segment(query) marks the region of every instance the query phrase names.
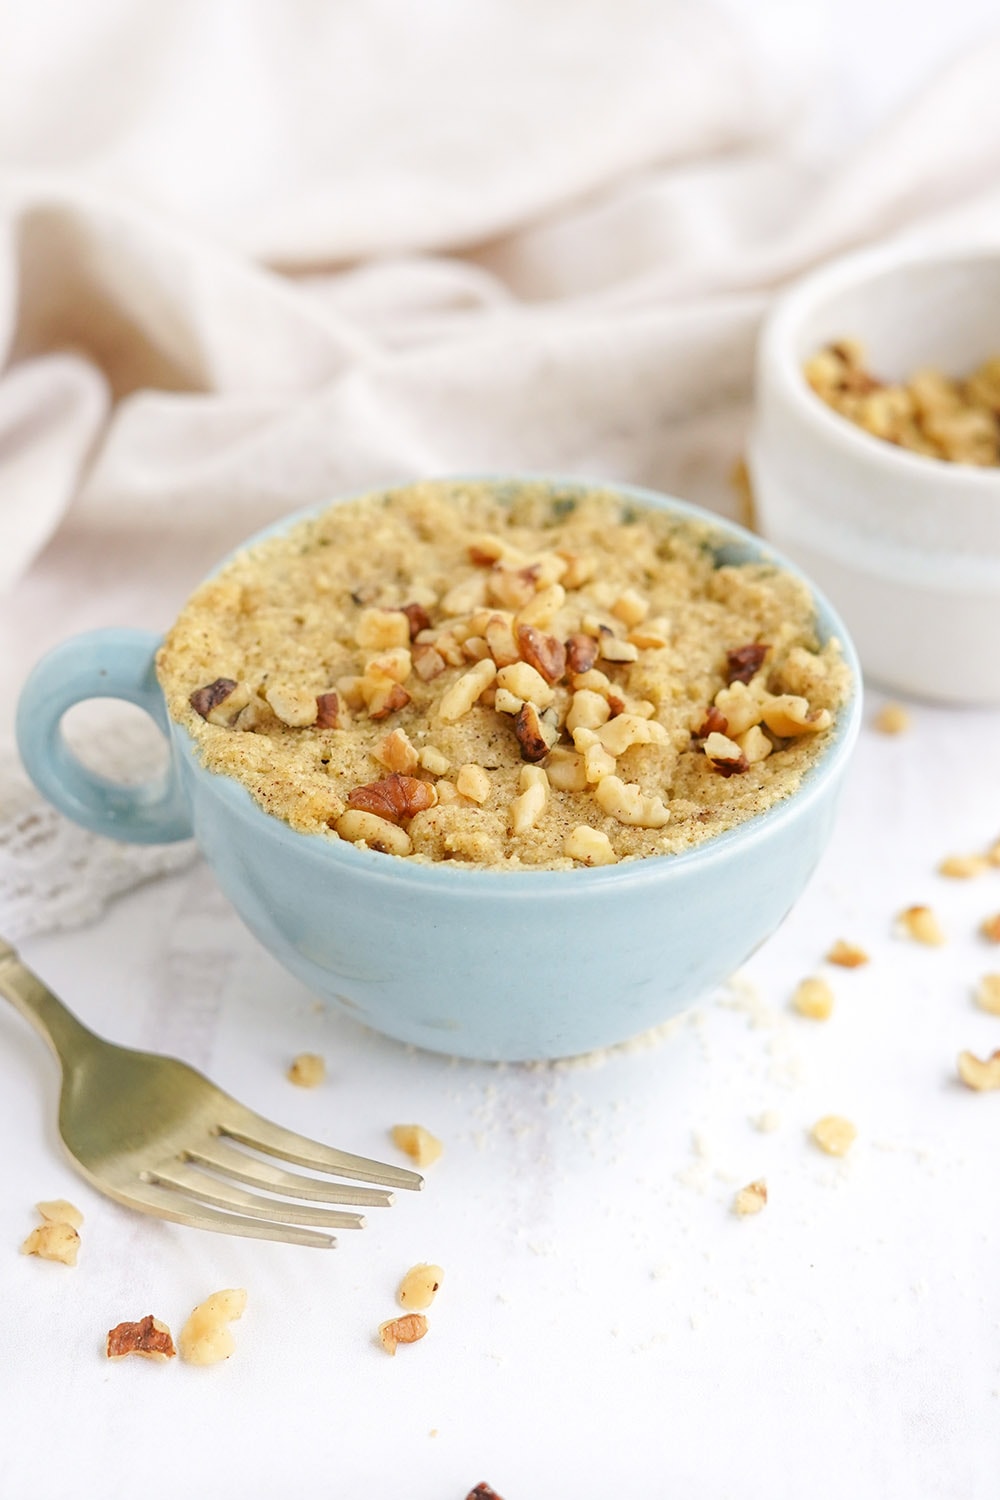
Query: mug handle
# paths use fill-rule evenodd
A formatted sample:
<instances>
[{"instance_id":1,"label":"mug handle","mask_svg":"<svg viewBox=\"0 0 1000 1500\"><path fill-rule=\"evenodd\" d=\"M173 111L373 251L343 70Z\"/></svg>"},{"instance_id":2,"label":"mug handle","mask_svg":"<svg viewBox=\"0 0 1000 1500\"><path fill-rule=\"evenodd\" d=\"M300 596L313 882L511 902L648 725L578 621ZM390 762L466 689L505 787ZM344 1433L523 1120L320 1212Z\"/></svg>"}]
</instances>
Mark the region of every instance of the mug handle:
<instances>
[{"instance_id":1,"label":"mug handle","mask_svg":"<svg viewBox=\"0 0 1000 1500\"><path fill-rule=\"evenodd\" d=\"M61 812L91 831L134 844L166 843L193 837L193 827L173 763L159 776L136 786L118 783L86 767L71 750L61 730L62 717L74 704L90 698L114 698L132 702L149 714L169 741L169 723L164 699L155 674L155 655L161 641L153 632L117 628L97 630L76 637L54 648L34 667L20 694L16 723L18 749L29 776L40 792Z\"/></svg>"}]
</instances>

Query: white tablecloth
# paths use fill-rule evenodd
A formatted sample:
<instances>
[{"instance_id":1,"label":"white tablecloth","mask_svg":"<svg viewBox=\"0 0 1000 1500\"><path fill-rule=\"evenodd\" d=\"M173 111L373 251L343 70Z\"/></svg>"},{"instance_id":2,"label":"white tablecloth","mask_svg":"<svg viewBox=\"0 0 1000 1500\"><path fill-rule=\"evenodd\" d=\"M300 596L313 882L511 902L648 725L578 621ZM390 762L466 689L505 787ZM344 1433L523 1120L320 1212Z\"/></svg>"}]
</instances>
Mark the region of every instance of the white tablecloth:
<instances>
[{"instance_id":1,"label":"white tablecloth","mask_svg":"<svg viewBox=\"0 0 1000 1500\"><path fill-rule=\"evenodd\" d=\"M24 955L94 1028L119 1040L180 1053L265 1114L352 1150L399 1160L386 1132L397 1121L421 1121L446 1143L420 1197L404 1195L331 1253L239 1241L137 1218L88 1189L60 1159L55 1129L56 1069L26 1024L0 1005L0 1138L8 1142L6 1186L0 1201L3 1494L45 1497L212 1494L220 1500L260 1500L301 1490L378 1500L461 1500L483 1478L508 1500L639 1495L784 1500L993 1500L1000 1463L1000 1221L995 1194L1000 1095L974 1095L955 1081L956 1052L1000 1047L1000 1020L973 1007L972 982L1000 958L975 932L981 917L1000 908L1000 869L966 883L934 874L941 855L980 848L1000 831L995 769L969 744L998 744L1000 716L916 709L914 731L895 740L864 730L835 841L802 903L735 984L655 1041L574 1066L496 1068L415 1053L323 1012L245 933L201 863L121 899L96 926L23 943ZM102 1337L118 1321L153 1313L175 1329L204 1294L227 1285L249 1292L232 1361L215 1369L106 1362ZM446 1270L425 1341L388 1358L372 1340L404 1270L423 1259ZM16 1255L37 1199L66 1195L86 1212L76 1270ZM837 1004L829 1023L808 1022L788 1010L790 992L839 935L864 945L872 962L856 971L829 969ZM895 912L918 901L935 907L949 935L947 947L930 950L890 935ZM826 1113L849 1116L859 1137L843 1163L821 1155L806 1133ZM283 1072L297 1050L323 1053L330 1079L315 1093L296 1090ZM763 1175L770 1198L761 1216L741 1222L730 1212L734 1190ZM754 1126L767 1110L781 1117L773 1134Z\"/></svg>"}]
</instances>

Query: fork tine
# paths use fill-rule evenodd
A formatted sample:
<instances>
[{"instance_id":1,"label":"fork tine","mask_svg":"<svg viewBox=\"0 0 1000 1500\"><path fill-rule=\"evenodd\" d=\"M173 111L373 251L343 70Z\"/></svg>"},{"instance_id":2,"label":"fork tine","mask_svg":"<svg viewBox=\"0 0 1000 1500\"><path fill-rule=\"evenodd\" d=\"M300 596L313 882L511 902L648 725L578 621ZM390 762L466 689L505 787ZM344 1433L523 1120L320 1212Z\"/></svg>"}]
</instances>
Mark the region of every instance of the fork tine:
<instances>
[{"instance_id":1,"label":"fork tine","mask_svg":"<svg viewBox=\"0 0 1000 1500\"><path fill-rule=\"evenodd\" d=\"M331 1148L274 1124L227 1097L225 1109L219 1123L223 1134L244 1144L298 1165L349 1178L378 1183L388 1188L419 1189L423 1187L423 1178L415 1172Z\"/></svg>"},{"instance_id":2,"label":"fork tine","mask_svg":"<svg viewBox=\"0 0 1000 1500\"><path fill-rule=\"evenodd\" d=\"M149 1175L152 1182L165 1188L175 1189L191 1199L221 1209L276 1223L298 1224L320 1228L361 1228L364 1224L364 1216L354 1213L271 1200L223 1181L183 1162L175 1162L164 1168L152 1170Z\"/></svg>"},{"instance_id":3,"label":"fork tine","mask_svg":"<svg viewBox=\"0 0 1000 1500\"><path fill-rule=\"evenodd\" d=\"M175 1191L133 1179L127 1189L111 1188L105 1183L91 1177L93 1184L123 1205L181 1225L246 1237L289 1243L318 1248L333 1248L336 1244L335 1237L304 1228L225 1213L185 1198Z\"/></svg>"},{"instance_id":4,"label":"fork tine","mask_svg":"<svg viewBox=\"0 0 1000 1500\"><path fill-rule=\"evenodd\" d=\"M286 1196L332 1204L387 1207L393 1203L393 1194L386 1189L358 1186L327 1180L311 1178L266 1164L240 1150L227 1145L218 1137L211 1137L208 1145L187 1148L186 1155L191 1161L242 1183Z\"/></svg>"}]
</instances>

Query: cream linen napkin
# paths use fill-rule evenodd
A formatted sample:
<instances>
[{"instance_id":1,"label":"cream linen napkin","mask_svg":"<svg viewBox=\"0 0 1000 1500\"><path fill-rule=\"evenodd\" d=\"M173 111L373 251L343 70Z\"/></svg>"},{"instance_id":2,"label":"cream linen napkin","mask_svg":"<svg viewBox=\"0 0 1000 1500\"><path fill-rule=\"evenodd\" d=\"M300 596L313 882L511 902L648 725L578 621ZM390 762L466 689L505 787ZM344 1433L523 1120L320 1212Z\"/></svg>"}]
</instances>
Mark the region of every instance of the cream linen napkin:
<instances>
[{"instance_id":1,"label":"cream linen napkin","mask_svg":"<svg viewBox=\"0 0 1000 1500\"><path fill-rule=\"evenodd\" d=\"M996 235L1000 221L1000 40L983 44L944 73L905 113L835 168L805 171L796 152L790 99L724 18L705 7L648 0L510 0L505 6L377 1L361 6L128 4L103 0L53 18L47 4L24 14L0 63L0 575L9 645L0 672L7 718L16 685L40 649L86 624L166 624L187 591L223 551L271 518L327 496L407 476L446 472L544 469L633 480L725 508L728 473L741 448L756 324L772 290L827 255L899 231ZM66 825L39 807L9 769L0 832L0 931L17 885L22 926L74 919L25 882L23 819L43 818L56 870ZM110 884L74 833L89 871L87 913L117 886L163 867L162 854L117 852Z\"/></svg>"}]
</instances>

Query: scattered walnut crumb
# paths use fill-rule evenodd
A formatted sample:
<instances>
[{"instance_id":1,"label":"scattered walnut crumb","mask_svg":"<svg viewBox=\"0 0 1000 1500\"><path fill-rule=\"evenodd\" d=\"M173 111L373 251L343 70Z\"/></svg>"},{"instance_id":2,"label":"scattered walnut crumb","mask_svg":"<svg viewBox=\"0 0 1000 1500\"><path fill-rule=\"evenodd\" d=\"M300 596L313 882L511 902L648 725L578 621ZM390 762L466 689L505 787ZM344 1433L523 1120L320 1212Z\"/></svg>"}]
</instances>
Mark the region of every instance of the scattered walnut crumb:
<instances>
[{"instance_id":1,"label":"scattered walnut crumb","mask_svg":"<svg viewBox=\"0 0 1000 1500\"><path fill-rule=\"evenodd\" d=\"M906 732L911 726L911 716L904 706L896 702L889 702L882 707L874 717L872 721L873 728L883 734L892 736Z\"/></svg>"},{"instance_id":2,"label":"scattered walnut crumb","mask_svg":"<svg viewBox=\"0 0 1000 1500\"><path fill-rule=\"evenodd\" d=\"M440 1266L428 1263L420 1263L410 1268L403 1277L397 1292L397 1299L401 1306L419 1312L425 1311L432 1303L443 1279L443 1271Z\"/></svg>"},{"instance_id":3,"label":"scattered walnut crumb","mask_svg":"<svg viewBox=\"0 0 1000 1500\"><path fill-rule=\"evenodd\" d=\"M988 973L981 978L974 992L975 1001L979 1008L992 1014L1000 1015L1000 973Z\"/></svg>"},{"instance_id":4,"label":"scattered walnut crumb","mask_svg":"<svg viewBox=\"0 0 1000 1500\"><path fill-rule=\"evenodd\" d=\"M754 1126L760 1133L773 1133L781 1128L782 1118L779 1112L773 1109L768 1109L761 1112L753 1121Z\"/></svg>"},{"instance_id":5,"label":"scattered walnut crumb","mask_svg":"<svg viewBox=\"0 0 1000 1500\"><path fill-rule=\"evenodd\" d=\"M422 1126L400 1124L392 1127L391 1136L394 1144L408 1155L420 1166L428 1166L438 1160L443 1152L443 1146L440 1140Z\"/></svg>"},{"instance_id":6,"label":"scattered walnut crumb","mask_svg":"<svg viewBox=\"0 0 1000 1500\"><path fill-rule=\"evenodd\" d=\"M301 1053L294 1058L287 1071L288 1080L301 1088L314 1088L323 1083L326 1076L326 1065L323 1057L313 1053Z\"/></svg>"},{"instance_id":7,"label":"scattered walnut crumb","mask_svg":"<svg viewBox=\"0 0 1000 1500\"><path fill-rule=\"evenodd\" d=\"M922 905L908 907L898 915L897 928L899 932L924 945L939 946L946 942L946 938L936 916L929 907ZM1000 941L1000 934L996 940Z\"/></svg>"},{"instance_id":8,"label":"scattered walnut crumb","mask_svg":"<svg viewBox=\"0 0 1000 1500\"><path fill-rule=\"evenodd\" d=\"M136 1322L123 1322L107 1332L106 1353L108 1359L119 1359L134 1354L159 1362L165 1362L176 1355L176 1351L169 1328L150 1314Z\"/></svg>"},{"instance_id":9,"label":"scattered walnut crumb","mask_svg":"<svg viewBox=\"0 0 1000 1500\"><path fill-rule=\"evenodd\" d=\"M181 1331L178 1342L180 1355L184 1361L198 1365L210 1365L229 1358L234 1351L235 1345L228 1323L241 1317L246 1307L247 1293L242 1289L224 1289L211 1295L193 1310Z\"/></svg>"},{"instance_id":10,"label":"scattered walnut crumb","mask_svg":"<svg viewBox=\"0 0 1000 1500\"><path fill-rule=\"evenodd\" d=\"M21 1245L21 1253L72 1266L76 1266L80 1243L80 1235L72 1224L60 1221L46 1221L32 1230Z\"/></svg>"},{"instance_id":11,"label":"scattered walnut crumb","mask_svg":"<svg viewBox=\"0 0 1000 1500\"><path fill-rule=\"evenodd\" d=\"M502 1500L502 1498L487 1482L479 1482L468 1494L464 1500Z\"/></svg>"},{"instance_id":12,"label":"scattered walnut crumb","mask_svg":"<svg viewBox=\"0 0 1000 1500\"><path fill-rule=\"evenodd\" d=\"M980 926L980 933L987 940L994 943L1000 943L1000 912L984 919Z\"/></svg>"},{"instance_id":13,"label":"scattered walnut crumb","mask_svg":"<svg viewBox=\"0 0 1000 1500\"><path fill-rule=\"evenodd\" d=\"M829 1018L834 1008L834 997L832 989L826 980L817 976L810 976L800 981L792 996L792 1006L802 1016L816 1020L825 1020Z\"/></svg>"},{"instance_id":14,"label":"scattered walnut crumb","mask_svg":"<svg viewBox=\"0 0 1000 1500\"><path fill-rule=\"evenodd\" d=\"M827 962L845 968L854 968L862 966L869 962L869 956L865 950L842 939L837 939L825 956Z\"/></svg>"},{"instance_id":15,"label":"scattered walnut crumb","mask_svg":"<svg viewBox=\"0 0 1000 1500\"><path fill-rule=\"evenodd\" d=\"M974 878L986 872L989 867L989 860L983 855L973 854L969 855L951 855L942 859L938 866L938 873L949 878L962 879Z\"/></svg>"},{"instance_id":16,"label":"scattered walnut crumb","mask_svg":"<svg viewBox=\"0 0 1000 1500\"><path fill-rule=\"evenodd\" d=\"M488 801L492 790L492 785L489 774L482 766L468 762L460 767L455 778L455 785L461 795L480 805Z\"/></svg>"},{"instance_id":17,"label":"scattered walnut crumb","mask_svg":"<svg viewBox=\"0 0 1000 1500\"><path fill-rule=\"evenodd\" d=\"M768 1202L768 1193L766 1182L762 1179L758 1179L740 1190L736 1193L733 1204L733 1212L740 1217L745 1217L755 1215L761 1212Z\"/></svg>"},{"instance_id":18,"label":"scattered walnut crumb","mask_svg":"<svg viewBox=\"0 0 1000 1500\"><path fill-rule=\"evenodd\" d=\"M66 1199L39 1202L36 1206L37 1211L45 1221L50 1222L67 1224L78 1230L82 1226L84 1219L82 1212Z\"/></svg>"},{"instance_id":19,"label":"scattered walnut crumb","mask_svg":"<svg viewBox=\"0 0 1000 1500\"><path fill-rule=\"evenodd\" d=\"M994 841L986 851L985 856L989 864L995 867L1000 866L1000 839Z\"/></svg>"},{"instance_id":20,"label":"scattered walnut crumb","mask_svg":"<svg viewBox=\"0 0 1000 1500\"><path fill-rule=\"evenodd\" d=\"M845 1118L833 1115L823 1117L813 1126L811 1134L815 1144L827 1154L840 1157L845 1156L856 1139L857 1131L855 1126Z\"/></svg>"},{"instance_id":21,"label":"scattered walnut crumb","mask_svg":"<svg viewBox=\"0 0 1000 1500\"><path fill-rule=\"evenodd\" d=\"M996 1050L987 1060L980 1059L968 1051L963 1051L958 1055L957 1070L961 1081L969 1088L975 1091L988 1091L1000 1089L1000 1050Z\"/></svg>"},{"instance_id":22,"label":"scattered walnut crumb","mask_svg":"<svg viewBox=\"0 0 1000 1500\"><path fill-rule=\"evenodd\" d=\"M412 1313L383 1322L378 1329L378 1337L382 1346L388 1354L394 1356L398 1345L413 1343L423 1338L428 1330L427 1318L420 1313Z\"/></svg>"}]
</instances>

